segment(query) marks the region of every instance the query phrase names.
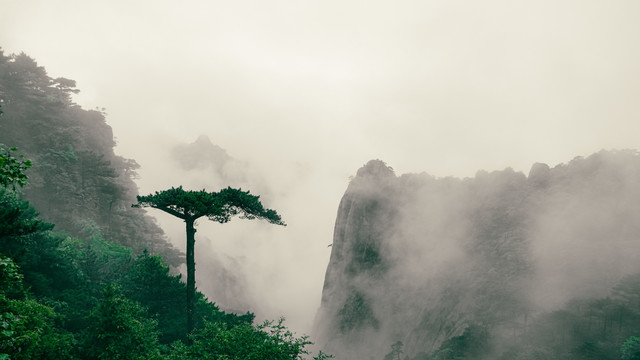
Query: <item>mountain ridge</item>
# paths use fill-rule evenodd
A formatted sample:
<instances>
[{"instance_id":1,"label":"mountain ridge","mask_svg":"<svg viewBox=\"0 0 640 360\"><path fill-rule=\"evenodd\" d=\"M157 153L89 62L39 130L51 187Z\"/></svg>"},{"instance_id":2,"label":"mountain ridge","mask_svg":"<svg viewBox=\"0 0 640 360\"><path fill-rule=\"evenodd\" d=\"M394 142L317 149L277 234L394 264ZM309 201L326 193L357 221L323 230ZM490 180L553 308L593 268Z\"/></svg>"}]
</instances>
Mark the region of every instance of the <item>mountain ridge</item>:
<instances>
[{"instance_id":1,"label":"mountain ridge","mask_svg":"<svg viewBox=\"0 0 640 360\"><path fill-rule=\"evenodd\" d=\"M473 329L480 329L476 338L491 338L493 358L507 351L500 343L507 332L523 337L531 323L542 314L557 310L575 298L594 298L606 296L617 281L640 270L637 260L640 254L640 218L635 210L640 196L640 157L635 150L601 152L552 167L538 163L532 166L528 176L510 169L491 172L479 171L474 178L436 178L425 173L396 176L382 160L372 160L360 169L347 188L338 210L331 257L327 269L320 307L313 330L322 347L344 359L381 358L395 341L403 341L406 357L424 359Z\"/></svg>"}]
</instances>

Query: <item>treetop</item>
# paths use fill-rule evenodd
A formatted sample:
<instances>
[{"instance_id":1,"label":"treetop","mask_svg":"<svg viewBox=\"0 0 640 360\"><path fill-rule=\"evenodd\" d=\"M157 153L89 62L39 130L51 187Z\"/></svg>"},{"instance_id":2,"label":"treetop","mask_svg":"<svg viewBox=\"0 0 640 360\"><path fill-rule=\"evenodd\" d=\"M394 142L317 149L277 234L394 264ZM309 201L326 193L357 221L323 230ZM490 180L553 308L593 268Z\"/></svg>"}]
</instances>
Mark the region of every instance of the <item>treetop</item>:
<instances>
[{"instance_id":1,"label":"treetop","mask_svg":"<svg viewBox=\"0 0 640 360\"><path fill-rule=\"evenodd\" d=\"M205 216L214 221L226 223L234 216L239 214L241 218L252 219L263 219L273 224L286 225L276 211L271 209L265 209L260 201L259 196L250 194L250 192L228 187L217 192L208 192L204 189L199 191L185 190L181 186L157 192L144 196L137 196L138 203L131 206L140 208L149 207L158 209L185 220L193 220Z\"/></svg>"}]
</instances>

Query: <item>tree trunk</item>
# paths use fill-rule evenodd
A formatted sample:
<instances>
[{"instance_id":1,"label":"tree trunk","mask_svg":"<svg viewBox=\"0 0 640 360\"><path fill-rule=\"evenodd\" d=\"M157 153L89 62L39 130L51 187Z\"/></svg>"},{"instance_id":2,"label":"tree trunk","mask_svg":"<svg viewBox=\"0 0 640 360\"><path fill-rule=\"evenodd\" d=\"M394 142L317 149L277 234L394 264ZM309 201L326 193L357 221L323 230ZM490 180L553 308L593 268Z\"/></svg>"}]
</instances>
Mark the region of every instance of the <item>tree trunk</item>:
<instances>
[{"instance_id":1,"label":"tree trunk","mask_svg":"<svg viewBox=\"0 0 640 360\"><path fill-rule=\"evenodd\" d=\"M194 327L195 307L195 263L194 254L195 236L194 219L185 219L186 224L187 244L186 256L187 268L187 293L186 297L187 305L187 336L190 334ZM192 343L189 339L187 343Z\"/></svg>"}]
</instances>

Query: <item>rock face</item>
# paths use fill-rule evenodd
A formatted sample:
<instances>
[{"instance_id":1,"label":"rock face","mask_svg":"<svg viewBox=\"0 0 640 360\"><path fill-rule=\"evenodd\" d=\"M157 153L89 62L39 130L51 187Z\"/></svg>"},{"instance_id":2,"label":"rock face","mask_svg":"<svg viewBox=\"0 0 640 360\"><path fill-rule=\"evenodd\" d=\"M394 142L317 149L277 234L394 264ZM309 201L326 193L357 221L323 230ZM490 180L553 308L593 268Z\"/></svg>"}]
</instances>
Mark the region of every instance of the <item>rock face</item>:
<instances>
[{"instance_id":1,"label":"rock face","mask_svg":"<svg viewBox=\"0 0 640 360\"><path fill-rule=\"evenodd\" d=\"M342 340L348 342L350 333L357 337L362 333L378 330L381 324L374 311L371 287L379 285L379 279L386 274L388 265L382 253L383 240L390 235L389 229L393 225L394 211L391 200L396 178L392 170L380 161L372 161L359 170L340 203L335 229L333 247L329 265L326 273L318 324L324 333L324 338L332 338L331 333L337 332L345 336Z\"/></svg>"},{"instance_id":2,"label":"rock face","mask_svg":"<svg viewBox=\"0 0 640 360\"><path fill-rule=\"evenodd\" d=\"M397 176L383 161L373 160L360 169L343 196L337 215L332 252L326 274L321 303L314 326L317 344L340 359L383 359L397 340L404 344L403 357L421 358L436 351L444 342L475 327L491 334L492 338L525 333L532 316L558 308L576 297L603 296L624 276L640 271L640 173L640 156L633 151L599 153L551 168L544 164L534 164L528 177L510 169L490 173L480 172L473 179L435 178L426 174Z\"/></svg>"}]
</instances>

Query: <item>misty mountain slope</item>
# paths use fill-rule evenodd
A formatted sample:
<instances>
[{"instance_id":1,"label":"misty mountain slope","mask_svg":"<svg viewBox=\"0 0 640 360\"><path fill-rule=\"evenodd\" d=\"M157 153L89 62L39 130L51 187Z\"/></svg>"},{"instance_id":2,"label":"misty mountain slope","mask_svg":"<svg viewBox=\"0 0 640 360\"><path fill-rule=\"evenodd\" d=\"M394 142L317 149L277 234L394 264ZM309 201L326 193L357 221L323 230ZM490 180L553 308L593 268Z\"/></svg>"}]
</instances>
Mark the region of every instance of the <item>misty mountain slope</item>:
<instances>
[{"instance_id":1,"label":"misty mountain slope","mask_svg":"<svg viewBox=\"0 0 640 360\"><path fill-rule=\"evenodd\" d=\"M173 152L174 159L181 168L185 170L192 170L201 167L210 167L218 177L223 177L225 172L224 167L232 158L228 155L227 151L212 143L210 139L205 135L201 135L192 144L181 144L174 147Z\"/></svg>"},{"instance_id":2,"label":"misty mountain slope","mask_svg":"<svg viewBox=\"0 0 640 360\"><path fill-rule=\"evenodd\" d=\"M114 148L116 144L112 129L107 123L103 111L83 109L73 102L71 95L78 92L75 81L63 78L51 78L44 68L26 54L5 55L0 48L0 103L3 113L0 117L0 143L10 147L16 147L28 158L33 159L33 166L29 171L29 184L24 190L24 195L38 210L45 220L56 224L56 230L64 231L73 236L87 238L98 236L130 247L138 253L147 248L151 253L161 254L174 266L181 262L179 254L168 241L162 230L144 210L131 208L131 204L135 202L138 189L134 181L139 166L134 160L115 155Z\"/></svg>"},{"instance_id":3,"label":"misty mountain slope","mask_svg":"<svg viewBox=\"0 0 640 360\"><path fill-rule=\"evenodd\" d=\"M358 171L345 193L338 211L331 257L326 274L321 306L316 318L315 329L319 344L342 359L381 359L391 350L390 345L399 340L403 342L406 357L425 359L446 347L472 339L487 338L483 356L495 356L505 352L504 338L513 344L522 342L528 329L538 326L537 320L577 299L592 299L609 296L611 290L623 277L640 272L640 214L637 210L640 199L640 156L636 151L602 152L579 159L551 168L544 164L534 164L528 176L509 169L489 173L481 170L473 179L435 178L426 174L397 176L380 160L371 161Z\"/></svg>"}]
</instances>

